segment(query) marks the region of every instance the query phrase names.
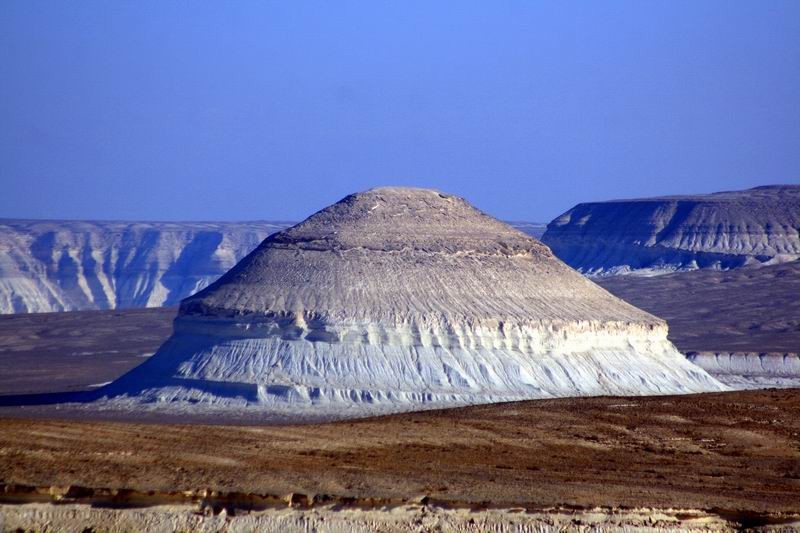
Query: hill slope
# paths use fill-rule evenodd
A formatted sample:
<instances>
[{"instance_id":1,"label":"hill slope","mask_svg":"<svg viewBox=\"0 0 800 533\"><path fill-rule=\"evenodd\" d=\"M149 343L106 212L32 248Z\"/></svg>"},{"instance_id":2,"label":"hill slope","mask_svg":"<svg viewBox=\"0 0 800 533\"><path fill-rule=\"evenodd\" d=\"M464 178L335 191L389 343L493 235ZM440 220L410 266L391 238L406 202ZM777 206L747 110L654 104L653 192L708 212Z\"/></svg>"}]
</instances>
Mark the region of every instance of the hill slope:
<instances>
[{"instance_id":1,"label":"hill slope","mask_svg":"<svg viewBox=\"0 0 800 533\"><path fill-rule=\"evenodd\" d=\"M219 280L182 303L172 336L150 360L99 392L116 408L139 410L150 407L184 412L224 409L288 412L293 416L342 417L443 406L574 395L682 393L723 389L719 383L690 363L666 340L666 323L614 297L561 262L538 241L475 209L463 199L424 189L384 188L351 195L291 228L271 236Z\"/></svg>"},{"instance_id":2,"label":"hill slope","mask_svg":"<svg viewBox=\"0 0 800 533\"><path fill-rule=\"evenodd\" d=\"M170 306L210 284L250 252L267 236L292 224L288 222L138 222L31 220L0 220L0 314ZM539 237L544 231L544 224L518 222L511 224L527 233Z\"/></svg>"}]
</instances>

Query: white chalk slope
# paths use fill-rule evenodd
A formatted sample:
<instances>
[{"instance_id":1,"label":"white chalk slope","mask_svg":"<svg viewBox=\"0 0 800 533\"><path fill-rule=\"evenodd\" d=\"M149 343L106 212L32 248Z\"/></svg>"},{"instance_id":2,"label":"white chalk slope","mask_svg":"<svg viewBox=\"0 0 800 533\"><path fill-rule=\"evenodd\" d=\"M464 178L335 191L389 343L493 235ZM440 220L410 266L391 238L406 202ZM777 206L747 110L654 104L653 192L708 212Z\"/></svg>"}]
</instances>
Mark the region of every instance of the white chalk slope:
<instances>
[{"instance_id":1,"label":"white chalk slope","mask_svg":"<svg viewBox=\"0 0 800 533\"><path fill-rule=\"evenodd\" d=\"M0 313L26 313L177 305L184 298L205 287L233 266L270 234L291 225L283 222L144 222L21 220L0 220Z\"/></svg>"},{"instance_id":2,"label":"white chalk slope","mask_svg":"<svg viewBox=\"0 0 800 533\"><path fill-rule=\"evenodd\" d=\"M735 389L790 388L800 388L800 354L768 352L764 353L746 352L689 352L686 357L691 361L704 369L721 382Z\"/></svg>"},{"instance_id":3,"label":"white chalk slope","mask_svg":"<svg viewBox=\"0 0 800 533\"><path fill-rule=\"evenodd\" d=\"M588 275L601 275L633 273L647 275L702 268L727 269L764 263L788 262L800 258L800 185L775 185L705 195L675 196L585 203L577 205L551 222L541 239L566 263Z\"/></svg>"},{"instance_id":4,"label":"white chalk slope","mask_svg":"<svg viewBox=\"0 0 800 533\"><path fill-rule=\"evenodd\" d=\"M114 404L165 406L171 409L225 407L267 409L293 413L314 412L345 416L428 407L560 396L613 394L628 395L680 393L723 390L723 386L687 360L666 340L667 324L613 296L565 265L538 241L478 211L462 199L425 189L381 188L350 196L291 228L271 236L217 282L182 303L172 338L148 361L103 391Z\"/></svg>"}]
</instances>

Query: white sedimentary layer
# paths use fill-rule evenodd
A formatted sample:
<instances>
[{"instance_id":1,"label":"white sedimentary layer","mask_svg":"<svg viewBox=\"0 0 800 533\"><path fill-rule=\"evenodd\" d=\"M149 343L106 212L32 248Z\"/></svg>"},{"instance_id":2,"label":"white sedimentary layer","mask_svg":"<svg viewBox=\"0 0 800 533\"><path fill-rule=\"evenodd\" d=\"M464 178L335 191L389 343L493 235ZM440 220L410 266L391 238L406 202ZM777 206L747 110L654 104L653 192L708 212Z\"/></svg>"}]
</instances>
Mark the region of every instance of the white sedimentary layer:
<instances>
[{"instance_id":1,"label":"white sedimentary layer","mask_svg":"<svg viewBox=\"0 0 800 533\"><path fill-rule=\"evenodd\" d=\"M689 361L702 368L717 379L733 388L740 389L779 388L789 388L800 387L800 353L720 352L693 352L686 355Z\"/></svg>"},{"instance_id":2,"label":"white sedimentary layer","mask_svg":"<svg viewBox=\"0 0 800 533\"><path fill-rule=\"evenodd\" d=\"M326 404L357 403L373 410L386 403L402 410L403 404L437 406L565 396L604 395L676 394L725 389L703 371L686 360L666 339L666 329L620 323L529 324L504 331L495 327L453 327L423 331L413 328L384 328L354 324L326 331L338 341L320 340L317 331L295 328L290 331L275 325L212 321L191 318L177 320L176 333L152 359L108 390L109 395L121 392L144 402L200 401L221 405L260 405L280 410L286 406L324 408Z\"/></svg>"},{"instance_id":3,"label":"white sedimentary layer","mask_svg":"<svg viewBox=\"0 0 800 533\"><path fill-rule=\"evenodd\" d=\"M233 266L268 235L289 225L281 222L219 223L0 220L0 313L21 313L175 305L181 300L208 285Z\"/></svg>"},{"instance_id":4,"label":"white sedimentary layer","mask_svg":"<svg viewBox=\"0 0 800 533\"><path fill-rule=\"evenodd\" d=\"M0 220L0 314L166 306L174 305L210 284L250 252L268 235L291 225L285 222L135 222L30 220ZM521 222L513 224L530 235L541 236L545 225Z\"/></svg>"},{"instance_id":5,"label":"white sedimentary layer","mask_svg":"<svg viewBox=\"0 0 800 533\"><path fill-rule=\"evenodd\" d=\"M349 533L443 531L462 533L489 531L497 533L545 533L551 531L577 530L576 523L581 524L581 531L645 531L675 529L688 531L731 530L739 526L736 522L705 511L692 509L617 508L533 510L494 508L480 510L408 503L402 506L370 507L317 506L311 509L293 508L270 508L258 511L214 514L201 505L162 505L150 507L113 508L112 507L61 503L0 504L0 525L9 531L48 531L79 532L87 530L112 531L183 531L249 533L256 531L292 533L315 531L334 533ZM800 527L800 522L782 524L787 530Z\"/></svg>"},{"instance_id":6,"label":"white sedimentary layer","mask_svg":"<svg viewBox=\"0 0 800 533\"><path fill-rule=\"evenodd\" d=\"M758 187L750 190L725 192L706 195L678 196L585 203L577 205L551 222L542 239L564 262L589 275L627 274L640 271L653 274L702 268L729 269L753 264L800 259L800 185L783 185Z\"/></svg>"},{"instance_id":7,"label":"white sedimentary layer","mask_svg":"<svg viewBox=\"0 0 800 533\"><path fill-rule=\"evenodd\" d=\"M556 259L543 244L482 213L460 199L425 189L378 189L348 197L289 230L273 235L217 282L182 303L173 337L148 361L102 391L108 403L119 405L246 407L291 412L330 412L338 416L443 406L561 396L663 394L724 390L723 386L687 360L666 340L667 324L609 294Z\"/></svg>"}]
</instances>

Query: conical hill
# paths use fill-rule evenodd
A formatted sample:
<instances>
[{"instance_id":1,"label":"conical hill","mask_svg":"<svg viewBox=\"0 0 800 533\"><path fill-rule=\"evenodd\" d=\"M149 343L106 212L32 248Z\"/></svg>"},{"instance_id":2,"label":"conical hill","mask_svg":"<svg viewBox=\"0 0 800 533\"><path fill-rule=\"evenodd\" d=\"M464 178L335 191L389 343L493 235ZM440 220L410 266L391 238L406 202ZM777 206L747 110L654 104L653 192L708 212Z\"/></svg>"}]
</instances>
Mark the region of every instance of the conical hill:
<instances>
[{"instance_id":1,"label":"conical hill","mask_svg":"<svg viewBox=\"0 0 800 533\"><path fill-rule=\"evenodd\" d=\"M609 294L558 260L545 245L472 207L463 199L427 189L379 188L349 196L291 228L271 236L217 282L182 302L173 337L147 362L107 388L108 401L171 407L268 409L289 413L343 416L520 399L607 394L624 395L680 393L721 390L723 386L684 358L666 339L666 323Z\"/></svg>"}]
</instances>

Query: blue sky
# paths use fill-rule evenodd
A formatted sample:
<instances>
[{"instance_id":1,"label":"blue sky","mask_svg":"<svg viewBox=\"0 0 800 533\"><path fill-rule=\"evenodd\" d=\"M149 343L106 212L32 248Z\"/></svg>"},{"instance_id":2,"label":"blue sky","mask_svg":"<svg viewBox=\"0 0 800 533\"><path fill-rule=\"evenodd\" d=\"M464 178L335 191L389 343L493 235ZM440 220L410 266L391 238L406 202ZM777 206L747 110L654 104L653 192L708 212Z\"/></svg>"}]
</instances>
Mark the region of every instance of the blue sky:
<instances>
[{"instance_id":1,"label":"blue sky","mask_svg":"<svg viewBox=\"0 0 800 533\"><path fill-rule=\"evenodd\" d=\"M800 182L800 3L796 1L506 1L288 2L58 1L4 0L0 6L0 217L193 220L299 219L351 192L385 184L429 186L464 196L481 208L504 219L546 221L581 201L744 188L762 184Z\"/></svg>"}]
</instances>

